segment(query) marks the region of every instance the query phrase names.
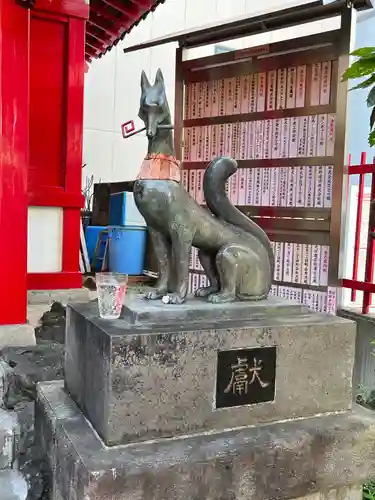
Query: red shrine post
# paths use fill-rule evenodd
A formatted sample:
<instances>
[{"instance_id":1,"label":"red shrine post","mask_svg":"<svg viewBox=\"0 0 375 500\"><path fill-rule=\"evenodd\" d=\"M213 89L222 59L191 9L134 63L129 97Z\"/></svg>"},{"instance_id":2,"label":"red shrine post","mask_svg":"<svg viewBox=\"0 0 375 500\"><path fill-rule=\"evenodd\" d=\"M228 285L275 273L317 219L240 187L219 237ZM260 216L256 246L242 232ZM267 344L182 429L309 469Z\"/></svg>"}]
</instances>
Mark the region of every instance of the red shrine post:
<instances>
[{"instance_id":1,"label":"red shrine post","mask_svg":"<svg viewBox=\"0 0 375 500\"><path fill-rule=\"evenodd\" d=\"M27 289L77 288L83 285L79 270L80 210L83 205L81 190L83 115L83 92L85 59L85 21L90 10L84 0L38 0L34 8L29 11L27 2L12 0L0 0L0 7L0 200L0 227L2 238L0 249L1 275L0 302L0 325L25 324L27 313ZM52 267L42 272L27 272L31 261L39 263L42 270L45 262ZM52 259L49 253L50 239L55 245ZM51 222L58 223L59 227L51 227Z\"/></svg>"},{"instance_id":2,"label":"red shrine post","mask_svg":"<svg viewBox=\"0 0 375 500\"><path fill-rule=\"evenodd\" d=\"M82 161L83 105L85 57L85 21L88 17L90 6L83 0L37 0L34 8L30 10L30 77L29 81L30 109L28 191L28 266L27 289L51 289L82 288L82 277L79 268L80 224L80 211L84 202L81 190Z\"/></svg>"},{"instance_id":3,"label":"red shrine post","mask_svg":"<svg viewBox=\"0 0 375 500\"><path fill-rule=\"evenodd\" d=\"M27 177L28 155L28 53L29 15L27 10L17 5L14 0L0 0L0 171L0 229L1 233L0 256L1 269L0 306L0 324L26 323L26 308L27 300L26 279L27 257Z\"/></svg>"},{"instance_id":4,"label":"red shrine post","mask_svg":"<svg viewBox=\"0 0 375 500\"><path fill-rule=\"evenodd\" d=\"M84 201L81 192L84 76L87 61L97 58L109 50L140 20L164 0L100 0L90 9L88 0L0 0L0 225L1 237L0 254L1 273L0 304L0 325L27 325L27 290L82 288L82 278L79 268L80 226L80 211Z\"/></svg>"}]
</instances>

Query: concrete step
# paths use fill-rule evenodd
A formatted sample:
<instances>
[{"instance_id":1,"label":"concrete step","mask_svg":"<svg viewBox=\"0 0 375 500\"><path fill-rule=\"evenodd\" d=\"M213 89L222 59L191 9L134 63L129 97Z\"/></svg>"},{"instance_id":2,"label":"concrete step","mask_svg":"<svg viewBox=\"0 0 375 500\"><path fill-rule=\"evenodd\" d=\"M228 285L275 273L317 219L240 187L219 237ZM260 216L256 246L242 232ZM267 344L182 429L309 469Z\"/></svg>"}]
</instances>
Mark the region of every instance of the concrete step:
<instances>
[{"instance_id":1,"label":"concrete step","mask_svg":"<svg viewBox=\"0 0 375 500\"><path fill-rule=\"evenodd\" d=\"M0 471L0 500L26 500L28 492L28 488L26 480L23 477L19 471L13 470L7 470L3 471Z\"/></svg>"},{"instance_id":2,"label":"concrete step","mask_svg":"<svg viewBox=\"0 0 375 500\"><path fill-rule=\"evenodd\" d=\"M16 414L2 409L0 409L0 469L11 469L16 459L20 431L17 416ZM0 500L2 500L1 493L2 490L0 488Z\"/></svg>"}]
</instances>

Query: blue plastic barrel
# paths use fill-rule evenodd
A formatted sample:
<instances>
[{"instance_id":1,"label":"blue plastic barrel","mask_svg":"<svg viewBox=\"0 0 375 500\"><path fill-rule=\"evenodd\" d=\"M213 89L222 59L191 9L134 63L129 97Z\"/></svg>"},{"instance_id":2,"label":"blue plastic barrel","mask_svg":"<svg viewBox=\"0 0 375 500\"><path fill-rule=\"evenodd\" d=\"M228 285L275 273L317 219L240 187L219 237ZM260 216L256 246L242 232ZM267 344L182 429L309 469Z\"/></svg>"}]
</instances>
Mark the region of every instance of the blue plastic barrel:
<instances>
[{"instance_id":1,"label":"blue plastic barrel","mask_svg":"<svg viewBox=\"0 0 375 500\"><path fill-rule=\"evenodd\" d=\"M85 237L87 250L89 259L91 265L93 258L98 238L101 231L108 229L108 226L87 226L85 229ZM102 266L103 256L104 258L105 244L107 236L104 235L102 243L100 249L98 258L96 262L96 270L100 270Z\"/></svg>"},{"instance_id":2,"label":"blue plastic barrel","mask_svg":"<svg viewBox=\"0 0 375 500\"><path fill-rule=\"evenodd\" d=\"M110 241L109 244L108 261L109 271L123 274L134 275L142 275L144 264L147 230L145 226L114 226L109 228Z\"/></svg>"}]
</instances>

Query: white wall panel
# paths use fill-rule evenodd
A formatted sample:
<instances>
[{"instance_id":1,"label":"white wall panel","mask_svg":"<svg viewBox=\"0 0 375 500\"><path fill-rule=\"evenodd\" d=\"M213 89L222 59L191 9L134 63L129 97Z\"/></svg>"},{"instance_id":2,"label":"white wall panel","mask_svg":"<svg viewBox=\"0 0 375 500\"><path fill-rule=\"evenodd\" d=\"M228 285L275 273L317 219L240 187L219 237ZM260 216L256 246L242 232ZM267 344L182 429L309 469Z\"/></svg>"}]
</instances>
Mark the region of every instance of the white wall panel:
<instances>
[{"instance_id":1,"label":"white wall panel","mask_svg":"<svg viewBox=\"0 0 375 500\"><path fill-rule=\"evenodd\" d=\"M216 20L225 20L236 17L242 15L246 14L246 0L236 0L232 1L224 0L217 0L216 11ZM254 1L253 4L254 6Z\"/></svg>"},{"instance_id":2,"label":"white wall panel","mask_svg":"<svg viewBox=\"0 0 375 500\"><path fill-rule=\"evenodd\" d=\"M28 207L28 258L27 269L28 273L38 273L61 272L62 268L62 244L63 222L63 209L59 207Z\"/></svg>"},{"instance_id":3,"label":"white wall panel","mask_svg":"<svg viewBox=\"0 0 375 500\"><path fill-rule=\"evenodd\" d=\"M162 4L156 9L152 15L151 32L151 37L152 39L168 35L173 29L173 32L183 31L185 29L186 21L186 0L168 0L163 4Z\"/></svg>"},{"instance_id":4,"label":"white wall panel","mask_svg":"<svg viewBox=\"0 0 375 500\"><path fill-rule=\"evenodd\" d=\"M85 76L84 114L84 124L85 128L106 131L112 131L115 103L116 62L116 51L112 50L101 59L93 61L89 71Z\"/></svg>"},{"instance_id":5,"label":"white wall panel","mask_svg":"<svg viewBox=\"0 0 375 500\"><path fill-rule=\"evenodd\" d=\"M167 90L167 96L173 123L174 111L175 81L175 68L176 44L172 43L157 47L153 47L150 51L151 55L151 62L150 75L153 82L158 68L162 70Z\"/></svg>"},{"instance_id":6,"label":"white wall panel","mask_svg":"<svg viewBox=\"0 0 375 500\"><path fill-rule=\"evenodd\" d=\"M113 155L113 171L111 180L115 182L133 180L135 179L139 172L141 164L147 152L147 140L145 134L143 133L125 140L120 134L114 134L113 141L114 146Z\"/></svg>"},{"instance_id":7,"label":"white wall panel","mask_svg":"<svg viewBox=\"0 0 375 500\"><path fill-rule=\"evenodd\" d=\"M122 48L130 46L144 42L151 39L151 29L153 20L151 14L145 20L140 22L138 26L134 27L132 31L124 38L124 40L119 43L117 47Z\"/></svg>"},{"instance_id":8,"label":"white wall panel","mask_svg":"<svg viewBox=\"0 0 375 500\"><path fill-rule=\"evenodd\" d=\"M113 132L104 132L99 130L87 129L85 131L83 145L83 160L87 166L82 170L83 177L94 175L95 182L108 182L112 181L113 175L113 146L114 136Z\"/></svg>"},{"instance_id":9,"label":"white wall panel","mask_svg":"<svg viewBox=\"0 0 375 500\"><path fill-rule=\"evenodd\" d=\"M217 0L186 0L186 21L185 30L193 27L200 26L205 24L212 23L216 21L217 4ZM173 26L169 32L174 32ZM234 2L236 0L227 0L230 2Z\"/></svg>"},{"instance_id":10,"label":"white wall panel","mask_svg":"<svg viewBox=\"0 0 375 500\"><path fill-rule=\"evenodd\" d=\"M121 133L121 124L129 120L134 120L139 126L140 122L138 116L140 97L140 81L142 69L149 75L150 73L150 50L145 50L138 52L128 54L124 54L122 50L116 49L117 55L115 90L115 104L114 119L112 125L112 132Z\"/></svg>"}]
</instances>

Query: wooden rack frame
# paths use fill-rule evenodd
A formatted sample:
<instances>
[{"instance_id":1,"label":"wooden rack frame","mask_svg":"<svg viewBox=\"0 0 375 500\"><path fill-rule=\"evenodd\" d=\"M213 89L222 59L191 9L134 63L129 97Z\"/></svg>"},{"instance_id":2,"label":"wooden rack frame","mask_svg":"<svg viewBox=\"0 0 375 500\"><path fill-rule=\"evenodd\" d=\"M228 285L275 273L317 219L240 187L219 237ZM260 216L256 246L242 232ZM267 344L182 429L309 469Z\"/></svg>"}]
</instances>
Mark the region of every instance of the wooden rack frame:
<instances>
[{"instance_id":1,"label":"wooden rack frame","mask_svg":"<svg viewBox=\"0 0 375 500\"><path fill-rule=\"evenodd\" d=\"M272 241L280 242L300 243L310 245L317 244L329 246L329 265L327 286L319 286L278 281L278 285L326 292L328 287L340 287L340 256L343 227L342 222L345 218L343 193L346 193L347 173L345 144L346 140L347 100L348 84L341 81L341 76L349 63L349 54L352 48L353 20L352 9L344 7L341 14L341 28L334 31L272 44L268 46L249 48L192 60L183 61L183 48L177 48L176 55L175 130L176 152L180 159L184 159L184 128L212 125L324 114L335 114L335 139L333 156L322 156L289 158L238 160L239 168L251 169L257 167L269 168L287 166L316 166L333 165L332 192L332 206L328 208L264 206L238 206L240 210L253 218L267 233ZM331 86L329 103L325 105L306 105L300 108L280 109L269 111L196 118L186 118L184 109L189 83L204 82L275 70L292 66L307 65L305 103L310 103L311 87L311 64L331 61ZM197 170L206 168L208 161L183 161L183 170ZM340 294L336 299L340 302Z\"/></svg>"}]
</instances>

